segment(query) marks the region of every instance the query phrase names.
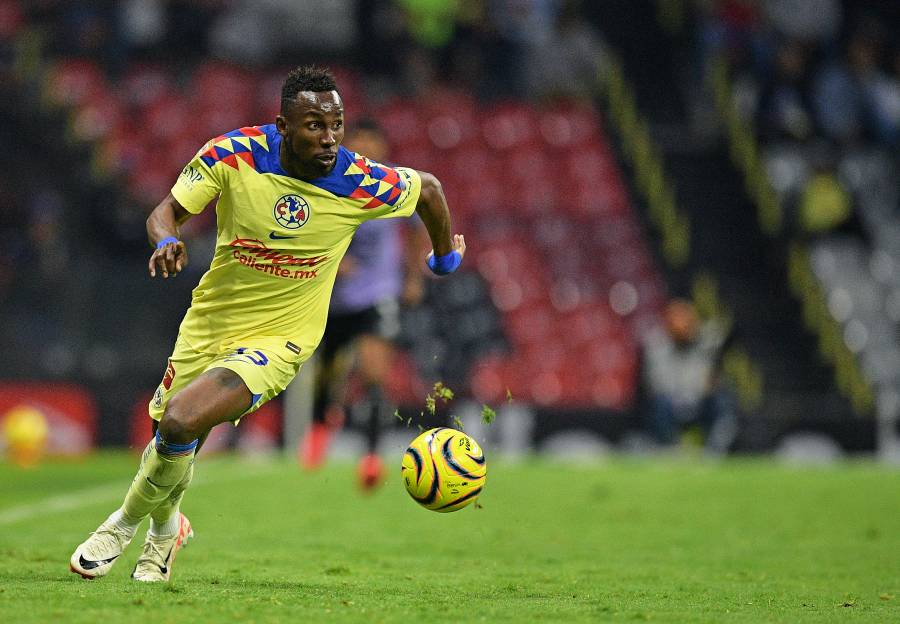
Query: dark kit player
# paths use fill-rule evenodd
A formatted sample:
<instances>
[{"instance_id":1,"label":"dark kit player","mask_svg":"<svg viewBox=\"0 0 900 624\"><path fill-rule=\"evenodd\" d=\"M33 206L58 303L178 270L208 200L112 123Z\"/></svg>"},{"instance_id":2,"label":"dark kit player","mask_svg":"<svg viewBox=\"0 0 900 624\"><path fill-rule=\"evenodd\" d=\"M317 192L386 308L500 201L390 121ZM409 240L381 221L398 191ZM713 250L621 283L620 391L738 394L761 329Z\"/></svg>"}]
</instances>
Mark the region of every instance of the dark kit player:
<instances>
[{"instance_id":1,"label":"dark kit player","mask_svg":"<svg viewBox=\"0 0 900 624\"><path fill-rule=\"evenodd\" d=\"M366 490L378 484L383 473L383 466L376 452L381 429L391 420L394 407L388 404L384 388L394 354L393 341L400 331L400 305L415 305L421 300L424 288L419 256L421 228L404 228L405 223L397 220L381 219L366 222L359 228L339 269L332 296L324 339L318 353L320 362L312 424L301 443L300 460L305 469L317 468L324 459L331 437L345 422L345 406L361 424L365 434L367 449L359 464L358 471L361 486ZM346 144L354 151L366 154L378 162L388 162L389 144L380 126L373 120L363 119L347 133ZM363 392L351 392L349 378L352 370L356 372Z\"/></svg>"}]
</instances>

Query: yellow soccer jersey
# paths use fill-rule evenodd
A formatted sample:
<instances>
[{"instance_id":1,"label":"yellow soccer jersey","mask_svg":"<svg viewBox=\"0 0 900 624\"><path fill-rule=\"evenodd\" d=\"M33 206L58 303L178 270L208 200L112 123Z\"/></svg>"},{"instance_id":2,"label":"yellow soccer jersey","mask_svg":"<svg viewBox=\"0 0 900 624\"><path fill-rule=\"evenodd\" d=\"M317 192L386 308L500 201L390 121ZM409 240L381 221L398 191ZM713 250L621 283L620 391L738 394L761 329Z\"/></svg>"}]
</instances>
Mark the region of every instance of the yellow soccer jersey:
<instances>
[{"instance_id":1,"label":"yellow soccer jersey","mask_svg":"<svg viewBox=\"0 0 900 624\"><path fill-rule=\"evenodd\" d=\"M411 216L419 199L421 179L414 169L385 167L340 147L334 168L329 175L308 182L291 177L281 167L279 153L282 138L273 124L237 129L208 142L183 170L171 192L177 201L191 213L198 214L218 195L216 251L210 266L193 292L191 304L179 331L195 350L216 353L251 338L291 342L301 360L305 360L317 346L325 329L329 300L339 264L359 224L371 218Z\"/></svg>"}]
</instances>

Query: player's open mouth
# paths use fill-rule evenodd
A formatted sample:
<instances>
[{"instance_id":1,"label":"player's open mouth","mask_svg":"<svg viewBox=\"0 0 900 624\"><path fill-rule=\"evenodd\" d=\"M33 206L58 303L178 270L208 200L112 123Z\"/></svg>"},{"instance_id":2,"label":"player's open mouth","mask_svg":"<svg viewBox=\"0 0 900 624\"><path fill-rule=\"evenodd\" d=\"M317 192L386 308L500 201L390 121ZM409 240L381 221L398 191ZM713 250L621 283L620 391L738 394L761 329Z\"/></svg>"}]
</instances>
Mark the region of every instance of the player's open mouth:
<instances>
[{"instance_id":1,"label":"player's open mouth","mask_svg":"<svg viewBox=\"0 0 900 624\"><path fill-rule=\"evenodd\" d=\"M324 154L320 154L315 157L316 159L325 164L329 165L334 163L336 158L336 153L326 153Z\"/></svg>"}]
</instances>

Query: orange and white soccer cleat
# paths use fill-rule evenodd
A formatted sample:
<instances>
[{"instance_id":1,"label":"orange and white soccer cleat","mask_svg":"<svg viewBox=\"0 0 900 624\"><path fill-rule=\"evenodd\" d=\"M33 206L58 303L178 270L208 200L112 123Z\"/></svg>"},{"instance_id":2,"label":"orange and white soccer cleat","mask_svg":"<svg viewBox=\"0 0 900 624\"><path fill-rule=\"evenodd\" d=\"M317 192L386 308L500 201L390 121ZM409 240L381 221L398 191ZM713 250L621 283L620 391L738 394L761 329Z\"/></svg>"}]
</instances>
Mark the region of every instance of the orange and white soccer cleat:
<instances>
[{"instance_id":1,"label":"orange and white soccer cleat","mask_svg":"<svg viewBox=\"0 0 900 624\"><path fill-rule=\"evenodd\" d=\"M178 551L187 544L188 540L194 537L194 533L190 522L184 514L180 513L180 525L179 530L174 536L166 537L158 537L153 535L148 531L141 554L137 561L131 576L134 580L145 582L167 582L170 578L173 564Z\"/></svg>"}]
</instances>

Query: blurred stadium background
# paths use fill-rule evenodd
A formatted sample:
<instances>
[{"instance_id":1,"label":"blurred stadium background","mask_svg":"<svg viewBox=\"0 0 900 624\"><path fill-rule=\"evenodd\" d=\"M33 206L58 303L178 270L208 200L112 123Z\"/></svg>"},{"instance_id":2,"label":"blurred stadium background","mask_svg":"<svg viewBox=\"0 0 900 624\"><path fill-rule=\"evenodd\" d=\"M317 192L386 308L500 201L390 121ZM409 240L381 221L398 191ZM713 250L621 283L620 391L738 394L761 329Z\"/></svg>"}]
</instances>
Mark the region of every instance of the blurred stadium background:
<instances>
[{"instance_id":1,"label":"blurred stadium background","mask_svg":"<svg viewBox=\"0 0 900 624\"><path fill-rule=\"evenodd\" d=\"M441 380L461 397L452 407L477 437L511 454L532 449L570 454L650 450L640 349L672 296L690 299L702 317L731 329L717 364L738 410L738 428L730 452L799 453L825 458L861 453L900 459L900 190L897 173L900 138L900 7L880 0L305 0L126 0L122 1L0 0L0 233L0 421L47 422L50 453L82 453L96 446L143 446L147 436L146 403L161 377L192 288L211 256L215 233L213 211L189 222L186 235L192 262L186 275L163 282L147 278L145 219L199 145L234 127L272 122L286 70L309 61L330 65L337 74L350 122L363 115L381 120L390 138L395 162L436 173L447 192L456 230L465 233L471 249L460 275L428 290L424 304L404 312L402 346L389 392L404 417L417 415L433 382ZM296 388L241 426L238 439L217 442L247 448L294 447L308 402ZM478 428L482 403L499 409L495 427ZM398 420L397 436L412 437Z\"/></svg>"}]
</instances>

